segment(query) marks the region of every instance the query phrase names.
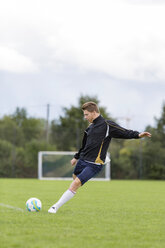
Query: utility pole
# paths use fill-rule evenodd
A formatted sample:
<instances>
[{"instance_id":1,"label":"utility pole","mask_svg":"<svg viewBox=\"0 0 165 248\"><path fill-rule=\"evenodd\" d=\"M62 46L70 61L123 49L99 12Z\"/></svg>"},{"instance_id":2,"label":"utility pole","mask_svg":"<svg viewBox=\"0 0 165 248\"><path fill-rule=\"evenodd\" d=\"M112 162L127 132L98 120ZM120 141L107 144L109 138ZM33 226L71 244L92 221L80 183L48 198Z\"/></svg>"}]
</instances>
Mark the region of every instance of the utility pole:
<instances>
[{"instance_id":1,"label":"utility pole","mask_svg":"<svg viewBox=\"0 0 165 248\"><path fill-rule=\"evenodd\" d=\"M46 117L46 142L49 143L49 116L50 108L50 104L47 104Z\"/></svg>"}]
</instances>

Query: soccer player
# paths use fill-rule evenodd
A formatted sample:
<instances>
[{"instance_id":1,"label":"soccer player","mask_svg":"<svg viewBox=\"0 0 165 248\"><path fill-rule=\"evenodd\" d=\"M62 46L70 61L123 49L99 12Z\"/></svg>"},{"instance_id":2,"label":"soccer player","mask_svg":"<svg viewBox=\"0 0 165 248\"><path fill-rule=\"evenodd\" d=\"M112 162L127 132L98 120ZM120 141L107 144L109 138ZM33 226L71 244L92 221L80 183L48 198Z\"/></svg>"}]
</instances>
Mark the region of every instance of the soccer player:
<instances>
[{"instance_id":1,"label":"soccer player","mask_svg":"<svg viewBox=\"0 0 165 248\"><path fill-rule=\"evenodd\" d=\"M151 137L151 134L148 132L144 132L140 133L136 131L126 129L120 126L114 122L109 120L105 120L100 114L98 106L93 102L88 102L83 104L82 108L85 118L90 124L85 131L84 136L82 142L82 146L79 151L75 154L73 159L71 161L71 165L75 166L73 174L73 179L74 179L69 188L61 197L58 202L57 202L47 211L50 213L56 213L59 208L65 203L71 199L76 193L79 187L81 186L94 176L101 171L105 161L106 155L110 142L112 138L132 139L136 139L144 137Z\"/></svg>"}]
</instances>

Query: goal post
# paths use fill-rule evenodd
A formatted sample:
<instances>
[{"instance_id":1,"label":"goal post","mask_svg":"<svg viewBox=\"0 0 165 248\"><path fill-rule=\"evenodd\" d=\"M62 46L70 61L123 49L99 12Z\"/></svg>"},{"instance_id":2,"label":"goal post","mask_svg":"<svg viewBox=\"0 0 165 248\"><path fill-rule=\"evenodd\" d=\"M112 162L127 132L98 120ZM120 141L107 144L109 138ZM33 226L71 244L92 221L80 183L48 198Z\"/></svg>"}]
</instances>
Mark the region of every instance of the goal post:
<instances>
[{"instance_id":1,"label":"goal post","mask_svg":"<svg viewBox=\"0 0 165 248\"><path fill-rule=\"evenodd\" d=\"M76 152L66 151L40 151L38 154L38 179L43 180L72 180L72 175L74 167L70 165L70 161L73 157ZM91 180L110 180L111 177L110 172L110 155L108 154L103 168L101 172L97 175Z\"/></svg>"}]
</instances>

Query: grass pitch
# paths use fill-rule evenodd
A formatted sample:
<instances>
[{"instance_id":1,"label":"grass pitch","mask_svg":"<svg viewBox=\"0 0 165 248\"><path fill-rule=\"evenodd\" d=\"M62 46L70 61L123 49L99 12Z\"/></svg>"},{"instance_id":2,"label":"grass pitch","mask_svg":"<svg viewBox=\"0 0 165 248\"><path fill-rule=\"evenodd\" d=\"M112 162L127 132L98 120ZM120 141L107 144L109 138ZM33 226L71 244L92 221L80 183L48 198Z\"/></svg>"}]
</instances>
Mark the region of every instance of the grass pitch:
<instances>
[{"instance_id":1,"label":"grass pitch","mask_svg":"<svg viewBox=\"0 0 165 248\"><path fill-rule=\"evenodd\" d=\"M31 179L0 179L0 241L0 248L10 248L14 247L27 248L31 247L36 248L68 248L72 247L87 248L161 248L165 248L165 182L161 181L118 181L102 182L90 181L80 188L75 197L59 209L58 214L48 214L47 210L53 203L57 201L62 194L70 185L70 181L42 181ZM31 197L37 197L42 201L43 207L41 212L35 213L28 212L25 207L25 201ZM15 207L14 209L2 206L1 203ZM20 208L24 211L22 211L16 208Z\"/></svg>"}]
</instances>

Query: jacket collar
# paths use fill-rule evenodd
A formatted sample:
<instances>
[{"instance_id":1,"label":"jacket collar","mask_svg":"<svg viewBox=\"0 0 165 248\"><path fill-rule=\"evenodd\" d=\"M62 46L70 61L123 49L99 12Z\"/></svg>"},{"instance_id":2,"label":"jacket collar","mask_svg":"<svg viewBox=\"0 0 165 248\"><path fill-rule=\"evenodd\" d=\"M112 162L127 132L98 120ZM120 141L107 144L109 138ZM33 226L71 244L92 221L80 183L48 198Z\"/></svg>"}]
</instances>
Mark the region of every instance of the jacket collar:
<instances>
[{"instance_id":1,"label":"jacket collar","mask_svg":"<svg viewBox=\"0 0 165 248\"><path fill-rule=\"evenodd\" d=\"M101 116L103 115L99 115L96 119L93 120L94 125L95 124L105 119Z\"/></svg>"}]
</instances>

